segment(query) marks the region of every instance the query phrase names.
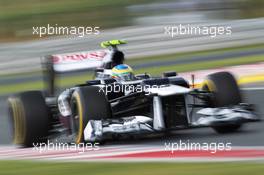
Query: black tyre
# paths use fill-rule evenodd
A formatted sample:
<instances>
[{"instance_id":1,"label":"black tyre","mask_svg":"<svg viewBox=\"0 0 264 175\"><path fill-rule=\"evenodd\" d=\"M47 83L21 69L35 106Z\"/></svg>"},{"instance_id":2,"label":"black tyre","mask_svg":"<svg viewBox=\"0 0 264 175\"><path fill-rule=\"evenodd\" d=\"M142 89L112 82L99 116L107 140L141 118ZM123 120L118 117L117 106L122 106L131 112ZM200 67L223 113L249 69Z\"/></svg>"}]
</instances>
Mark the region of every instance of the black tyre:
<instances>
[{"instance_id":1,"label":"black tyre","mask_svg":"<svg viewBox=\"0 0 264 175\"><path fill-rule=\"evenodd\" d=\"M219 72L212 74L208 75L202 87L203 90L207 90L213 92L213 97L211 101L213 107L221 107L233 105L236 105L242 102L242 100L239 88L235 79L232 74L231 74L227 72Z\"/></svg>"},{"instance_id":2,"label":"black tyre","mask_svg":"<svg viewBox=\"0 0 264 175\"><path fill-rule=\"evenodd\" d=\"M112 114L110 104L105 94L101 91L99 87L94 86L91 86L87 87L81 87L76 90L75 91L72 96L71 105L72 103L72 109L74 120L74 128L76 134L75 143L78 144L84 142L84 136L83 132L89 120L99 120L109 118L111 118Z\"/></svg>"},{"instance_id":3,"label":"black tyre","mask_svg":"<svg viewBox=\"0 0 264 175\"><path fill-rule=\"evenodd\" d=\"M228 124L230 125L217 126L211 127L218 133L223 134L235 132L241 128L241 124Z\"/></svg>"},{"instance_id":4,"label":"black tyre","mask_svg":"<svg viewBox=\"0 0 264 175\"><path fill-rule=\"evenodd\" d=\"M236 105L242 102L242 99L240 91L237 83L236 80L233 75L228 72L220 72L208 75L202 86L202 89L205 90L209 91L213 93L213 95L211 99L209 99L209 102L212 107L224 107L229 106ZM225 125L217 126L213 127L214 130L219 133L226 133L233 132L239 129L242 126L239 124L228 124L230 125Z\"/></svg>"},{"instance_id":5,"label":"black tyre","mask_svg":"<svg viewBox=\"0 0 264 175\"><path fill-rule=\"evenodd\" d=\"M8 102L10 119L13 131L13 139L14 143L20 145L24 147L30 147L34 144L42 143L47 141L48 133L50 125L49 124L49 116L48 109L46 105L44 97L40 91L31 91L27 92L23 92L12 97L8 98Z\"/></svg>"}]
</instances>

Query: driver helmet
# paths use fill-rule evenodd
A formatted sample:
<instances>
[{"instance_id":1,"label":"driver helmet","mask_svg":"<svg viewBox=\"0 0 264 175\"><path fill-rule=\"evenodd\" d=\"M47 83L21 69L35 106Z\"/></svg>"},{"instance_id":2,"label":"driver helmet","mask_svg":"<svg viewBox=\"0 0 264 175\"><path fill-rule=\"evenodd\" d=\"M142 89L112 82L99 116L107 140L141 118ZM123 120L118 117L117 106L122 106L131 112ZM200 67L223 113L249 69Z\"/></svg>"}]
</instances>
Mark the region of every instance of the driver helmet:
<instances>
[{"instance_id":1,"label":"driver helmet","mask_svg":"<svg viewBox=\"0 0 264 175\"><path fill-rule=\"evenodd\" d=\"M120 64L116 66L112 69L112 78L116 79L118 81L130 81L135 79L133 71L133 69L129 66L125 64Z\"/></svg>"}]
</instances>

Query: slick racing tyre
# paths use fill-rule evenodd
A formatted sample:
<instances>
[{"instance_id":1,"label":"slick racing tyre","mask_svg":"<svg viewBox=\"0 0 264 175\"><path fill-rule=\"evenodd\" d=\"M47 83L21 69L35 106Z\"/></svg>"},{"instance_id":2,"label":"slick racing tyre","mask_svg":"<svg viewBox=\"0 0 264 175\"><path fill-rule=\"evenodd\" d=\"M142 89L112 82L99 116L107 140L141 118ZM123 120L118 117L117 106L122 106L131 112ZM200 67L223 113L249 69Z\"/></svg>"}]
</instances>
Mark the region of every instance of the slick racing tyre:
<instances>
[{"instance_id":1,"label":"slick racing tyre","mask_svg":"<svg viewBox=\"0 0 264 175\"><path fill-rule=\"evenodd\" d=\"M211 107L226 107L234 105L236 105L242 102L241 94L237 83L236 80L233 75L227 72L220 72L208 75L202 86L202 89L213 93L212 98L209 99L208 103L209 103ZM219 133L226 133L233 132L239 129L242 126L239 124L231 124L227 125L222 125L213 127L214 130Z\"/></svg>"},{"instance_id":2,"label":"slick racing tyre","mask_svg":"<svg viewBox=\"0 0 264 175\"><path fill-rule=\"evenodd\" d=\"M210 102L213 107L221 107L233 105L236 105L242 102L239 88L235 79L232 74L231 74L227 72L220 72L212 74L208 75L202 87L203 90L207 90L211 92L213 92L213 97Z\"/></svg>"},{"instance_id":3,"label":"slick racing tyre","mask_svg":"<svg viewBox=\"0 0 264 175\"><path fill-rule=\"evenodd\" d=\"M49 128L49 120L48 109L46 105L44 97L40 91L30 91L26 92L20 93L9 98L8 99L9 114L13 133L12 132L13 138L13 142L24 147L30 147L34 144L36 145L40 143L45 143L47 140Z\"/></svg>"},{"instance_id":4,"label":"slick racing tyre","mask_svg":"<svg viewBox=\"0 0 264 175\"><path fill-rule=\"evenodd\" d=\"M99 120L109 118L111 118L112 114L110 104L104 92L100 91L100 88L95 86L90 86L88 87L81 87L74 91L71 102L73 118L73 125L74 125L73 129L76 135L75 139L75 143L77 144L85 142L84 141L84 130L89 120Z\"/></svg>"}]
</instances>

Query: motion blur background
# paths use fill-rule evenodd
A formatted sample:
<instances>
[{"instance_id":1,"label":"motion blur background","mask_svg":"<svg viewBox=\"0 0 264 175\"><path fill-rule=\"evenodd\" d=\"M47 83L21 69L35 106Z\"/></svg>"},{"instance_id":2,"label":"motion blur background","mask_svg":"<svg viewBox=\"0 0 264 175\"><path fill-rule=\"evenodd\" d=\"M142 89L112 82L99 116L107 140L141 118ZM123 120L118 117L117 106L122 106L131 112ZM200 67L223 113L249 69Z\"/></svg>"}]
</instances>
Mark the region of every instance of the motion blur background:
<instances>
[{"instance_id":1,"label":"motion blur background","mask_svg":"<svg viewBox=\"0 0 264 175\"><path fill-rule=\"evenodd\" d=\"M61 26L88 26L90 25L99 26L103 29L115 28L127 26L145 25L149 25L165 23L194 23L211 21L257 18L262 17L264 14L263 8L264 4L263 0L162 0L116 0L112 1L108 0L49 0L45 1L37 0L11 0L0 0L0 37L2 42L8 41L27 40L32 39L32 26L44 26L48 24L54 25L57 24Z\"/></svg>"},{"instance_id":2,"label":"motion blur background","mask_svg":"<svg viewBox=\"0 0 264 175\"><path fill-rule=\"evenodd\" d=\"M122 48L127 55L127 59L136 58L140 58L155 55L160 55L214 49L246 46L263 44L264 36L263 32L264 26L264 1L262 0L151 0L116 0L112 1L108 0L49 0L45 1L37 0L14 0L10 1L6 0L0 0L0 58L1 62L0 67L0 74L10 74L24 72L35 72L41 69L39 58L45 55L72 52L84 50L98 49L101 41L112 39L126 39L129 44ZM193 35L183 35L172 37L164 34L164 27L168 25L178 25L181 24L188 24L203 25L232 26L232 35L220 36L211 39L209 36ZM54 26L96 26L100 27L100 35L88 35L82 38L75 36L48 36L48 38L41 38L37 35L33 35L33 27L46 26L49 25Z\"/></svg>"},{"instance_id":3,"label":"motion blur background","mask_svg":"<svg viewBox=\"0 0 264 175\"><path fill-rule=\"evenodd\" d=\"M148 72L156 75L167 70L175 70L179 72L183 72L227 66L261 62L264 62L264 0L44 0L0 0L0 110L1 114L0 121L0 144L10 143L7 121L7 113L5 101L8 94L31 89L42 89L44 85L42 80L41 63L40 58L46 55L97 49L101 41L113 39L124 39L128 41L128 45L119 47L125 52L129 64L134 67L137 73ZM125 172L130 168L133 173L137 169L140 174L145 173L144 168L149 167L149 173L164 173L154 168L159 166L164 168L168 174L175 172L182 166L181 173L200 173L195 168L203 168L203 175L216 173L219 168L230 170L234 174L261 174L261 166L251 166L235 165L228 168L228 164L220 165L194 165L194 169L187 170L181 165L177 167L172 164L166 165L147 165L138 169L132 165L120 166L105 164L105 171L115 174L119 172ZM171 37L164 34L164 27L181 24L232 26L232 36L223 35L213 38L201 35L184 35ZM32 34L34 26L48 26L46 24L62 26L100 26L100 35L88 35L82 38L75 36L49 36L42 38ZM59 87L64 88L82 82L93 77L90 73L77 72L70 74L58 81ZM65 166L61 165L56 167L49 164L45 167L41 166L43 170L57 170L66 174L71 171L66 171L70 166L77 174L87 172L87 167L85 163L77 167L73 164ZM8 163L0 163L1 168L0 173L7 174L11 169L16 170L16 166ZM247 137L255 140L257 144L252 146L263 146L263 132ZM94 174L104 173L100 164L90 164ZM39 164L30 172L25 168L21 170L20 174L27 173L38 173ZM259 94L251 95L255 103L262 103ZM245 138L243 134L238 136L233 136L237 142L243 143ZM25 167L33 165L24 165Z\"/></svg>"}]
</instances>

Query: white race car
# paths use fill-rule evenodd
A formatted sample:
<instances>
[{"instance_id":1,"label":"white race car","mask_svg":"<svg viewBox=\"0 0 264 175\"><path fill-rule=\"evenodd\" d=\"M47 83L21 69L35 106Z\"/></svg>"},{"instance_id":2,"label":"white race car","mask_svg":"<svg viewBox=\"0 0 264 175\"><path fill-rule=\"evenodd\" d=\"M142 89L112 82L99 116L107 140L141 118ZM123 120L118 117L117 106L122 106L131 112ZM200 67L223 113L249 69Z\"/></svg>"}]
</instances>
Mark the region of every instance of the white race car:
<instances>
[{"instance_id":1,"label":"white race car","mask_svg":"<svg viewBox=\"0 0 264 175\"><path fill-rule=\"evenodd\" d=\"M14 139L16 144L20 144L24 146L31 146L37 143L46 141L47 139L57 137L61 132L68 136L70 142L80 143L85 142L100 142L112 137L141 134L158 133L170 130L209 126L219 133L233 132L238 130L243 123L255 121L259 120L250 104L243 103L240 90L234 77L229 72L219 72L207 76L201 88L196 88L190 87L188 82L174 72L166 72L160 77L152 77L148 74L134 75L132 68L124 63L124 54L117 49L117 45L126 43L118 39L101 43L103 47L108 47L110 50L104 50L47 56L44 63L48 87L46 92L38 91L29 91L20 93L12 96L8 99L11 117L14 130ZM95 68L95 79L65 90L58 95L54 93L56 87L54 84L57 72L64 72L83 69Z\"/></svg>"}]
</instances>

